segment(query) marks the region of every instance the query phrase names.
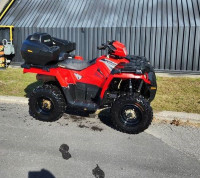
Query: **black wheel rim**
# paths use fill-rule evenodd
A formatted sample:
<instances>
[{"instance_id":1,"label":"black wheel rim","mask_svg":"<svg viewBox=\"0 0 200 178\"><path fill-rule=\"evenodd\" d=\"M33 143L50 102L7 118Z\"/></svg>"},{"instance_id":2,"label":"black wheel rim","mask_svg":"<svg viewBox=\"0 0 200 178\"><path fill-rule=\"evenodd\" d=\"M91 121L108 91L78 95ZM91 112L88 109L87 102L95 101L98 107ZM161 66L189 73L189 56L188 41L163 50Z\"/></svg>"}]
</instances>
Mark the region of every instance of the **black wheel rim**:
<instances>
[{"instance_id":1,"label":"black wheel rim","mask_svg":"<svg viewBox=\"0 0 200 178\"><path fill-rule=\"evenodd\" d=\"M54 105L51 99L46 97L40 97L37 99L36 108L37 112L40 114L47 115L51 114L54 108Z\"/></svg>"},{"instance_id":2,"label":"black wheel rim","mask_svg":"<svg viewBox=\"0 0 200 178\"><path fill-rule=\"evenodd\" d=\"M142 112L141 108L137 107L139 106L133 105L126 105L122 108L121 113L121 121L125 126L129 126L130 127L135 126L141 122L142 118Z\"/></svg>"}]
</instances>

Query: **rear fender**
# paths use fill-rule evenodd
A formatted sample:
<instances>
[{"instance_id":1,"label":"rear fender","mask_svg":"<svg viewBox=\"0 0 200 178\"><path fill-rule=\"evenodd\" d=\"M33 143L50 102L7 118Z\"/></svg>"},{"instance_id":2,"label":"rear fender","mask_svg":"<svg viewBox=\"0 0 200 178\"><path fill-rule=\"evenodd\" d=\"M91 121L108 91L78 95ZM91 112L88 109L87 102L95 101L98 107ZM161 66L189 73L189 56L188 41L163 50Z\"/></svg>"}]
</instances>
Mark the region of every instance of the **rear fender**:
<instances>
[{"instance_id":1,"label":"rear fender","mask_svg":"<svg viewBox=\"0 0 200 178\"><path fill-rule=\"evenodd\" d=\"M61 86L62 87L68 87L69 83L74 84L75 82L73 77L68 77L71 75L70 71L60 68L52 68L48 70L48 71L37 68L29 68L31 69L24 68L23 73L33 73L41 75L52 76L54 76L57 80Z\"/></svg>"},{"instance_id":2,"label":"rear fender","mask_svg":"<svg viewBox=\"0 0 200 178\"><path fill-rule=\"evenodd\" d=\"M146 73L142 75L139 75L131 73L121 73L119 74L113 74L115 75L110 74L103 87L100 95L100 98L103 99L105 92L109 87L109 86L111 82L114 78L127 79L142 79L145 83L150 84L151 84L151 83L148 78L148 75Z\"/></svg>"}]
</instances>

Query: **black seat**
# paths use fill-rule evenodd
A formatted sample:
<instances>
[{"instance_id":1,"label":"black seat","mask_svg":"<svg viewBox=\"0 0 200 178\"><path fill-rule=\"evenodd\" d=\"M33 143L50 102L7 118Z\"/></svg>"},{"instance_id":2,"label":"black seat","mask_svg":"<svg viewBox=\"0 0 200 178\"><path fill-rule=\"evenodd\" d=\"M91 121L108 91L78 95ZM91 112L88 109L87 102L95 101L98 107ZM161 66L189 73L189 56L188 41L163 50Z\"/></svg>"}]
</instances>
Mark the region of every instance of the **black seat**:
<instances>
[{"instance_id":1,"label":"black seat","mask_svg":"<svg viewBox=\"0 0 200 178\"><path fill-rule=\"evenodd\" d=\"M94 64L96 62L94 61L85 61L79 60L72 58L73 59L69 59L59 62L58 61L58 66L64 68L75 70L82 70Z\"/></svg>"}]
</instances>

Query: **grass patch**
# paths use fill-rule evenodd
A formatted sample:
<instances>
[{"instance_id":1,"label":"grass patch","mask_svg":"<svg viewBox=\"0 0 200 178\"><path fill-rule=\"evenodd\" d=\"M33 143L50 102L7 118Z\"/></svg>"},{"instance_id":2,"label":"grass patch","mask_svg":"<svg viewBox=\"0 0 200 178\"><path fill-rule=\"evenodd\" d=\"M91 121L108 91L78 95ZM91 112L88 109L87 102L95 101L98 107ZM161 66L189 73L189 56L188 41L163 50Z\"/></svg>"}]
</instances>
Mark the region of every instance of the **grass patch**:
<instances>
[{"instance_id":1,"label":"grass patch","mask_svg":"<svg viewBox=\"0 0 200 178\"><path fill-rule=\"evenodd\" d=\"M27 93L30 93L34 87L35 87L40 84L36 80L36 78L34 74L23 74L23 70L21 69L12 69L8 68L10 69L2 70L0 72L0 95L20 96L27 96Z\"/></svg>"},{"instance_id":2,"label":"grass patch","mask_svg":"<svg viewBox=\"0 0 200 178\"><path fill-rule=\"evenodd\" d=\"M155 100L152 102L152 106L156 111L160 111L164 110L173 111L183 112L194 113L200 113L200 78L196 78L176 77L171 78L165 77L157 77L157 80L158 88Z\"/></svg>"},{"instance_id":3,"label":"grass patch","mask_svg":"<svg viewBox=\"0 0 200 178\"><path fill-rule=\"evenodd\" d=\"M158 88L155 100L152 102L152 106L155 111L163 111L161 110L175 111L193 113L200 113L200 78L196 78L174 77L173 78L167 77L157 77ZM8 69L0 72L0 95L23 96L27 96L27 94L31 92L33 88L42 83L37 82L34 74L23 74L22 69Z\"/></svg>"}]
</instances>

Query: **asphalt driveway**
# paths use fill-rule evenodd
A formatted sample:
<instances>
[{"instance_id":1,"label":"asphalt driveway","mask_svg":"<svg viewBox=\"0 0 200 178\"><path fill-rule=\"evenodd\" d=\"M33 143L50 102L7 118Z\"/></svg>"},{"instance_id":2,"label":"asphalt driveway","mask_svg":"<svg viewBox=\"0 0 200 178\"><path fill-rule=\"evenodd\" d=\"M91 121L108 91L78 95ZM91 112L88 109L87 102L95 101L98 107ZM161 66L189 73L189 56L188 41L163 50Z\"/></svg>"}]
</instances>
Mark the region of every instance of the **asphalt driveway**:
<instances>
[{"instance_id":1,"label":"asphalt driveway","mask_svg":"<svg viewBox=\"0 0 200 178\"><path fill-rule=\"evenodd\" d=\"M122 177L168 177L179 178L187 177L200 178L200 143L199 141L200 129L188 127L178 127L171 125L153 125L143 133L136 135L130 135L114 130L107 119L109 119L109 113L102 113L98 116L86 117L65 114L59 121L48 123L35 120L29 116L27 105L18 104L8 104L0 103L0 177L11 178L32 178L43 177L54 178L52 177L62 178L71 177L76 178L109 177L107 178Z\"/></svg>"}]
</instances>

